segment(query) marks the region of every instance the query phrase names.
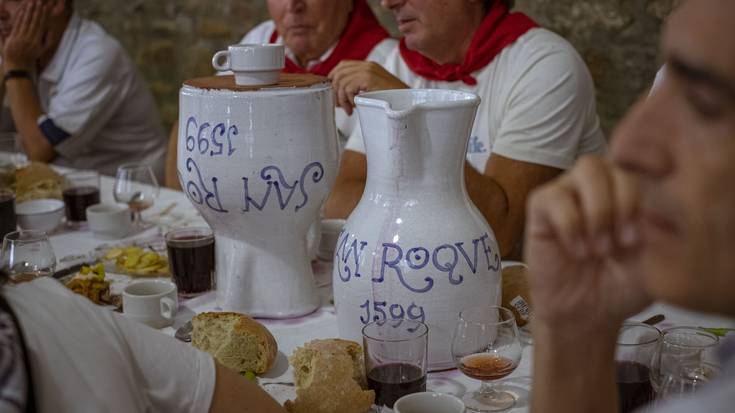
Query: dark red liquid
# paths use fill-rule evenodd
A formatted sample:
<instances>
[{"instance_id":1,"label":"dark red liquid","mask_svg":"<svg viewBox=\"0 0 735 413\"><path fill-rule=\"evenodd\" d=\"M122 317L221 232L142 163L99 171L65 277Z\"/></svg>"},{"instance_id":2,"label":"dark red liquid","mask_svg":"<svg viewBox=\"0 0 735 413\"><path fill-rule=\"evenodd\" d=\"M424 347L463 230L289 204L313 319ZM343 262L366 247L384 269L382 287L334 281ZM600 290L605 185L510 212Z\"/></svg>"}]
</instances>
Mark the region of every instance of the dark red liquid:
<instances>
[{"instance_id":1,"label":"dark red liquid","mask_svg":"<svg viewBox=\"0 0 735 413\"><path fill-rule=\"evenodd\" d=\"M14 197L7 195L0 195L0 245L2 242L2 238L8 233L16 231L16 223L15 202Z\"/></svg>"},{"instance_id":2,"label":"dark red liquid","mask_svg":"<svg viewBox=\"0 0 735 413\"><path fill-rule=\"evenodd\" d=\"M376 392L376 405L384 405L392 408L396 400L405 395L420 392L426 391L426 376L419 367L413 365L401 363L387 364L373 368L367 375L368 387Z\"/></svg>"},{"instance_id":3,"label":"dark red liquid","mask_svg":"<svg viewBox=\"0 0 735 413\"><path fill-rule=\"evenodd\" d=\"M651 384L649 368L639 363L630 361L619 361L616 363L617 375L617 380L621 409L623 413L631 412L638 408L647 404L655 398L655 393Z\"/></svg>"},{"instance_id":4,"label":"dark red liquid","mask_svg":"<svg viewBox=\"0 0 735 413\"><path fill-rule=\"evenodd\" d=\"M209 291L214 288L215 253L213 236L207 237L192 235L190 236L183 236L167 241L168 256L174 282L177 286L179 294L186 296Z\"/></svg>"},{"instance_id":5,"label":"dark red liquid","mask_svg":"<svg viewBox=\"0 0 735 413\"><path fill-rule=\"evenodd\" d=\"M100 192L99 188L88 186L82 186L67 189L63 191L63 198L66 208L66 217L69 222L82 222L86 221L86 207L100 203Z\"/></svg>"}]
</instances>

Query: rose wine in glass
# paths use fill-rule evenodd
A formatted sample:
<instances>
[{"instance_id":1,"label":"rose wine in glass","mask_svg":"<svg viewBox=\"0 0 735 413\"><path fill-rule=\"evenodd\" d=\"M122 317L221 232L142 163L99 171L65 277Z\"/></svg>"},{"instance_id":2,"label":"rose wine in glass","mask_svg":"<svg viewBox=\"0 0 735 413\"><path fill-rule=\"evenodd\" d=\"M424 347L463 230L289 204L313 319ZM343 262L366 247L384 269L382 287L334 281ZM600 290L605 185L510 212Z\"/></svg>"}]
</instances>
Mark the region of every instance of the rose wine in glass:
<instances>
[{"instance_id":1,"label":"rose wine in glass","mask_svg":"<svg viewBox=\"0 0 735 413\"><path fill-rule=\"evenodd\" d=\"M463 401L468 409L480 412L490 412L506 410L514 406L516 400L512 394L495 388L491 382L508 376L515 370L520 362L522 353L518 330L512 312L502 307L490 306L481 306L463 310L454 333L452 345L452 355L459 370L469 377L481 381L481 387L464 395Z\"/></svg>"},{"instance_id":2,"label":"rose wine in glass","mask_svg":"<svg viewBox=\"0 0 735 413\"><path fill-rule=\"evenodd\" d=\"M156 178L150 166L139 164L125 164L120 166L117 170L113 193L116 201L127 204L132 212L134 224L137 228L145 228L140 215L142 211L151 207L158 196L160 189Z\"/></svg>"}]
</instances>

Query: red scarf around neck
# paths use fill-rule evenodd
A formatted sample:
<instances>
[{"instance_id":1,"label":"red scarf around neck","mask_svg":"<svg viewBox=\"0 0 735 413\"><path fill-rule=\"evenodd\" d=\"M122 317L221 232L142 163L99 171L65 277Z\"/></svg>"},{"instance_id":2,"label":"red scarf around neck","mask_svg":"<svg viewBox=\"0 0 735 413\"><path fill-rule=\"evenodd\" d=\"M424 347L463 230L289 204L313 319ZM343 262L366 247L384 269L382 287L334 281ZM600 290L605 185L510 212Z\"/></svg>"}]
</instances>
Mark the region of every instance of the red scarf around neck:
<instances>
[{"instance_id":1,"label":"red scarf around neck","mask_svg":"<svg viewBox=\"0 0 735 413\"><path fill-rule=\"evenodd\" d=\"M462 64L438 64L427 57L416 51L409 50L403 39L400 43L400 50L402 58L413 72L423 77L431 80L450 81L462 80L466 85L477 85L477 80L470 74L488 65L504 48L510 45L529 30L538 27L536 23L523 13L510 13L506 5L501 1L496 0L479 27L474 34L469 48Z\"/></svg>"},{"instance_id":2,"label":"red scarf around neck","mask_svg":"<svg viewBox=\"0 0 735 413\"><path fill-rule=\"evenodd\" d=\"M375 46L389 36L388 32L381 26L365 0L354 0L354 5L347 24L340 37L334 49L326 60L315 65L308 69L303 68L287 57L283 73L310 73L326 77L341 60L365 60ZM278 39L278 33L275 29L270 39L271 44Z\"/></svg>"}]
</instances>

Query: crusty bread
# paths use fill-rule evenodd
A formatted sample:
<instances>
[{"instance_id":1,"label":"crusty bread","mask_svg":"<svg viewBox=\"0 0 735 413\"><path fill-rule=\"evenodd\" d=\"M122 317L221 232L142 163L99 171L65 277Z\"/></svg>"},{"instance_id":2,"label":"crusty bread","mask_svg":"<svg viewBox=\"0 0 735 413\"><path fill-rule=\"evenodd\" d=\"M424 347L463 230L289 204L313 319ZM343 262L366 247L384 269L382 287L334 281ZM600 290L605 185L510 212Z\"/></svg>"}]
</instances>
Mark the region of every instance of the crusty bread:
<instances>
[{"instance_id":1,"label":"crusty bread","mask_svg":"<svg viewBox=\"0 0 735 413\"><path fill-rule=\"evenodd\" d=\"M360 345L351 341L335 339L327 340L314 340L295 350L289 361L293 367L297 396L296 400L286 402L285 407L290 413L363 413L369 410L374 403L375 393L371 390L365 390L366 382L362 350Z\"/></svg>"},{"instance_id":2,"label":"crusty bread","mask_svg":"<svg viewBox=\"0 0 735 413\"><path fill-rule=\"evenodd\" d=\"M206 312L193 317L192 345L210 354L218 361L227 367L237 372L252 371L259 374L265 373L271 368L275 360L277 352L277 344L273 336L262 324L243 314L227 312Z\"/></svg>"}]
</instances>

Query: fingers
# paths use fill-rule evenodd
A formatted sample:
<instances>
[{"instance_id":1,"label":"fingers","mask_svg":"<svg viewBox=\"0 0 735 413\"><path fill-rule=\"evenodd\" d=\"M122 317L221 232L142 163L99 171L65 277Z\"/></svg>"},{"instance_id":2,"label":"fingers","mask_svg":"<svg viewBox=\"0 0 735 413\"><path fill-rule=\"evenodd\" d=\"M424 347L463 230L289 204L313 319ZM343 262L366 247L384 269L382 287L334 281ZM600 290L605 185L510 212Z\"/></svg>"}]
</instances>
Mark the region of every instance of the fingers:
<instances>
[{"instance_id":1,"label":"fingers","mask_svg":"<svg viewBox=\"0 0 735 413\"><path fill-rule=\"evenodd\" d=\"M529 200L528 217L528 234L531 240L536 239L541 239L545 240L556 239L569 255L581 258L586 255L586 244L583 237L584 225L577 200L570 180L565 176L556 181L541 188L532 193Z\"/></svg>"},{"instance_id":2,"label":"fingers","mask_svg":"<svg viewBox=\"0 0 735 413\"><path fill-rule=\"evenodd\" d=\"M37 9L35 1L30 1L25 3L25 7L23 9L23 14L22 19L20 23L20 35L27 36L30 32L30 27L32 18L35 11Z\"/></svg>"},{"instance_id":3,"label":"fingers","mask_svg":"<svg viewBox=\"0 0 735 413\"><path fill-rule=\"evenodd\" d=\"M615 220L615 203L610 174L609 165L598 158L592 157L580 159L570 175L578 197L581 211L585 224L585 236L597 253L606 254L610 251L612 244L610 233Z\"/></svg>"},{"instance_id":4,"label":"fingers","mask_svg":"<svg viewBox=\"0 0 735 413\"><path fill-rule=\"evenodd\" d=\"M18 12L13 20L12 25L11 34L10 32L9 38L17 38L25 31L25 27L23 23L28 10L31 5L27 3L22 5L18 11Z\"/></svg>"},{"instance_id":5,"label":"fingers","mask_svg":"<svg viewBox=\"0 0 735 413\"><path fill-rule=\"evenodd\" d=\"M605 256L618 246L631 247L637 241L637 234L633 222L638 211L640 196L637 180L630 174L599 158L591 157L579 161L571 171L533 193L529 202L529 237L556 238L570 255L579 258L584 258L591 254Z\"/></svg>"},{"instance_id":6,"label":"fingers","mask_svg":"<svg viewBox=\"0 0 735 413\"><path fill-rule=\"evenodd\" d=\"M38 2L34 2L31 9L29 21L27 30L27 34L32 37L40 43L42 31L41 29L42 27L41 21L44 16L45 12L45 7Z\"/></svg>"}]
</instances>

